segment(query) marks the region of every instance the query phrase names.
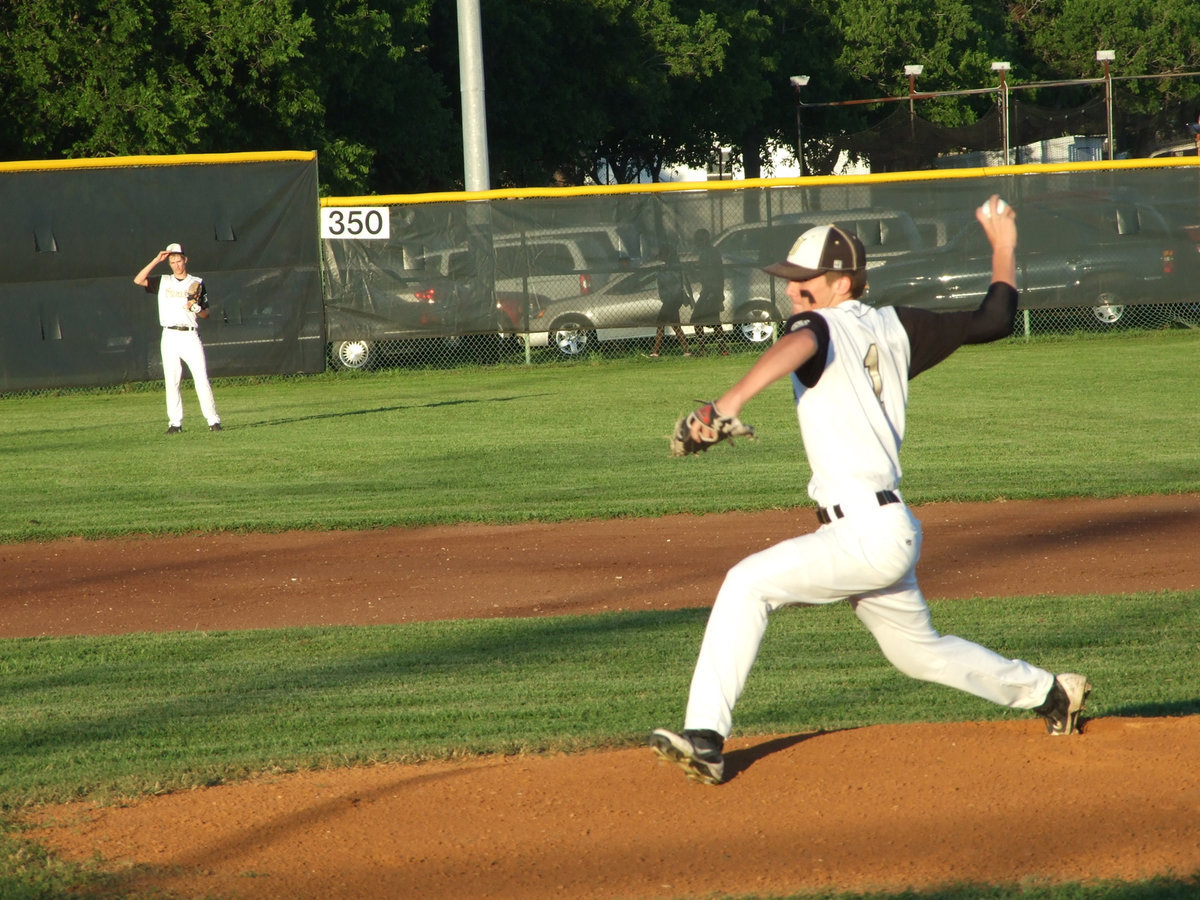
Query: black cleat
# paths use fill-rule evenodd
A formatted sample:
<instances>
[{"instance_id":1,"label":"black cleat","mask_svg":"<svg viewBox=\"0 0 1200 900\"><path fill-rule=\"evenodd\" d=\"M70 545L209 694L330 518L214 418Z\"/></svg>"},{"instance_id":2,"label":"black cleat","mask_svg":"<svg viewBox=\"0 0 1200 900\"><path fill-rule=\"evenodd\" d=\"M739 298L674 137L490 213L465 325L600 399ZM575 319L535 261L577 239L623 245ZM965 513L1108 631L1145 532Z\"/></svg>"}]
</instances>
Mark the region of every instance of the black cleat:
<instances>
[{"instance_id":1,"label":"black cleat","mask_svg":"<svg viewBox=\"0 0 1200 900\"><path fill-rule=\"evenodd\" d=\"M685 730L681 735L665 729L656 729L651 735L649 743L661 761L673 763L683 769L689 780L707 784L721 784L724 775L723 738L715 732L704 730Z\"/></svg>"},{"instance_id":2,"label":"black cleat","mask_svg":"<svg viewBox=\"0 0 1200 900\"><path fill-rule=\"evenodd\" d=\"M1078 720L1091 689L1091 685L1085 676L1080 674L1067 673L1058 675L1044 703L1033 711L1045 719L1048 733L1052 735L1067 735L1078 733Z\"/></svg>"}]
</instances>

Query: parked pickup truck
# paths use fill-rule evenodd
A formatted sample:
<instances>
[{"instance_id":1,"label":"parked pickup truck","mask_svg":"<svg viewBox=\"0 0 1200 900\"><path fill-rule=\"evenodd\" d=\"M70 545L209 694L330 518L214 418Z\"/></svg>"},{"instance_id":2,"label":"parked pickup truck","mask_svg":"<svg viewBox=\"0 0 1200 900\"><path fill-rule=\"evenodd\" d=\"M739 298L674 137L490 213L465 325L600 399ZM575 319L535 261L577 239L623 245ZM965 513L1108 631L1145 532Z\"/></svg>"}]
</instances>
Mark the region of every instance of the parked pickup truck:
<instances>
[{"instance_id":1,"label":"parked pickup truck","mask_svg":"<svg viewBox=\"0 0 1200 900\"><path fill-rule=\"evenodd\" d=\"M1017 256L1021 309L1088 309L1097 324L1110 327L1122 321L1130 304L1188 302L1194 289L1196 246L1183 229L1172 227L1156 208L1139 202L1096 193L1062 192L1023 198L1018 209L1019 248ZM869 274L866 301L876 305L907 305L939 310L975 309L984 296L991 281L991 250L979 224L971 219L944 246L907 255Z\"/></svg>"}]
</instances>

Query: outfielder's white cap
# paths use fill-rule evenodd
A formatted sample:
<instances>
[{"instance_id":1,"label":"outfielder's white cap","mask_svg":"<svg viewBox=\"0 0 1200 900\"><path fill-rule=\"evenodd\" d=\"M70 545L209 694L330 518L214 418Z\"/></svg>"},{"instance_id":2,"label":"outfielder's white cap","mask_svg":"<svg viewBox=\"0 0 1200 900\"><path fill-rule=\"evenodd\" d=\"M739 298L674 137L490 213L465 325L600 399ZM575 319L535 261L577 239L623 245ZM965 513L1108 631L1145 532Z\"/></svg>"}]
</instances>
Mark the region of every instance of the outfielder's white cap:
<instances>
[{"instance_id":1,"label":"outfielder's white cap","mask_svg":"<svg viewBox=\"0 0 1200 900\"><path fill-rule=\"evenodd\" d=\"M180 243L169 243L165 249L168 254L185 254Z\"/></svg>"},{"instance_id":2,"label":"outfielder's white cap","mask_svg":"<svg viewBox=\"0 0 1200 900\"><path fill-rule=\"evenodd\" d=\"M826 272L843 272L850 273L864 269L866 264L865 249L857 236L850 234L834 225L812 227L802 234L793 245L785 260L766 267L764 271L772 275L790 280L808 280Z\"/></svg>"}]
</instances>

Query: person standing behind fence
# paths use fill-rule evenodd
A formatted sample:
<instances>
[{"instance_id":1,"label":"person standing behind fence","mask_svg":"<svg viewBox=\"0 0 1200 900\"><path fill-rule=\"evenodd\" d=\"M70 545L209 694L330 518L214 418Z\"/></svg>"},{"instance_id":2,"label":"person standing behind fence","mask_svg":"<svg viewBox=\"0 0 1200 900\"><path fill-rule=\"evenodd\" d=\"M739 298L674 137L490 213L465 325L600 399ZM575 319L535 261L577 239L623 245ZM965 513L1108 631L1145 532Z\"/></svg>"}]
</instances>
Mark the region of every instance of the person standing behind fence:
<instances>
[{"instance_id":1,"label":"person standing behind fence","mask_svg":"<svg viewBox=\"0 0 1200 900\"><path fill-rule=\"evenodd\" d=\"M710 233L707 229L701 228L694 233L694 243L698 250L698 265L700 289L691 317L691 322L695 328L695 334L700 354L705 352L705 326L713 327L719 351L723 356L728 354L726 338L721 319L724 306L724 276L723 261L719 250L713 246Z\"/></svg>"},{"instance_id":2,"label":"person standing behind fence","mask_svg":"<svg viewBox=\"0 0 1200 900\"><path fill-rule=\"evenodd\" d=\"M187 272L187 257L179 243L171 243L154 257L134 278L134 283L157 295L159 319L162 327L161 350L165 385L168 420L167 435L182 432L183 405L181 392L182 368L185 363L190 371L202 412L208 423L210 431L221 431L222 427L207 374L205 354L198 332L198 319L209 317L206 289L201 278ZM172 271L170 276L150 275L151 271L166 260Z\"/></svg>"},{"instance_id":3,"label":"person standing behind fence","mask_svg":"<svg viewBox=\"0 0 1200 900\"><path fill-rule=\"evenodd\" d=\"M692 303L691 291L679 260L677 251L671 244L665 244L661 249L658 257L662 265L657 275L657 284L661 305L658 315L655 342L650 356L659 357L666 326L671 325L685 355L690 356L685 335L680 324L682 307Z\"/></svg>"}]
</instances>

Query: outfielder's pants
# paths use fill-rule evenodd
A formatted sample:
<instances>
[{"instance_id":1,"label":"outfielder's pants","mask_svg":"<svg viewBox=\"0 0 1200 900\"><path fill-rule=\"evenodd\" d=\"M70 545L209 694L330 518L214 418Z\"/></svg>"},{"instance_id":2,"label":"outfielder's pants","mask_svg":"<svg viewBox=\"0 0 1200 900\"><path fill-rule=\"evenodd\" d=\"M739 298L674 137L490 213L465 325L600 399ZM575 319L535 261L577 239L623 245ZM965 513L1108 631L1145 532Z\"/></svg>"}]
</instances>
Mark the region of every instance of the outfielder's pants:
<instances>
[{"instance_id":1,"label":"outfielder's pants","mask_svg":"<svg viewBox=\"0 0 1200 900\"><path fill-rule=\"evenodd\" d=\"M183 416L183 405L181 393L182 366L186 363L193 381L202 412L210 426L220 421L207 373L205 353L197 331L181 331L163 328L161 348L166 394L167 413L170 425L181 426Z\"/></svg>"},{"instance_id":2,"label":"outfielder's pants","mask_svg":"<svg viewBox=\"0 0 1200 900\"><path fill-rule=\"evenodd\" d=\"M932 625L930 611L918 587L915 572L922 541L921 525L904 504L864 504L813 533L790 539L744 559L729 571L712 608L691 684L684 725L685 729L709 729L728 737L732 728L732 711L743 690L764 636L769 613L782 606L801 604L827 604L847 598L888 659L900 671L912 677L956 688L1008 707L1030 709L1042 704L1054 682L1053 674L1019 660L1011 660L963 638L939 635Z\"/></svg>"}]
</instances>

